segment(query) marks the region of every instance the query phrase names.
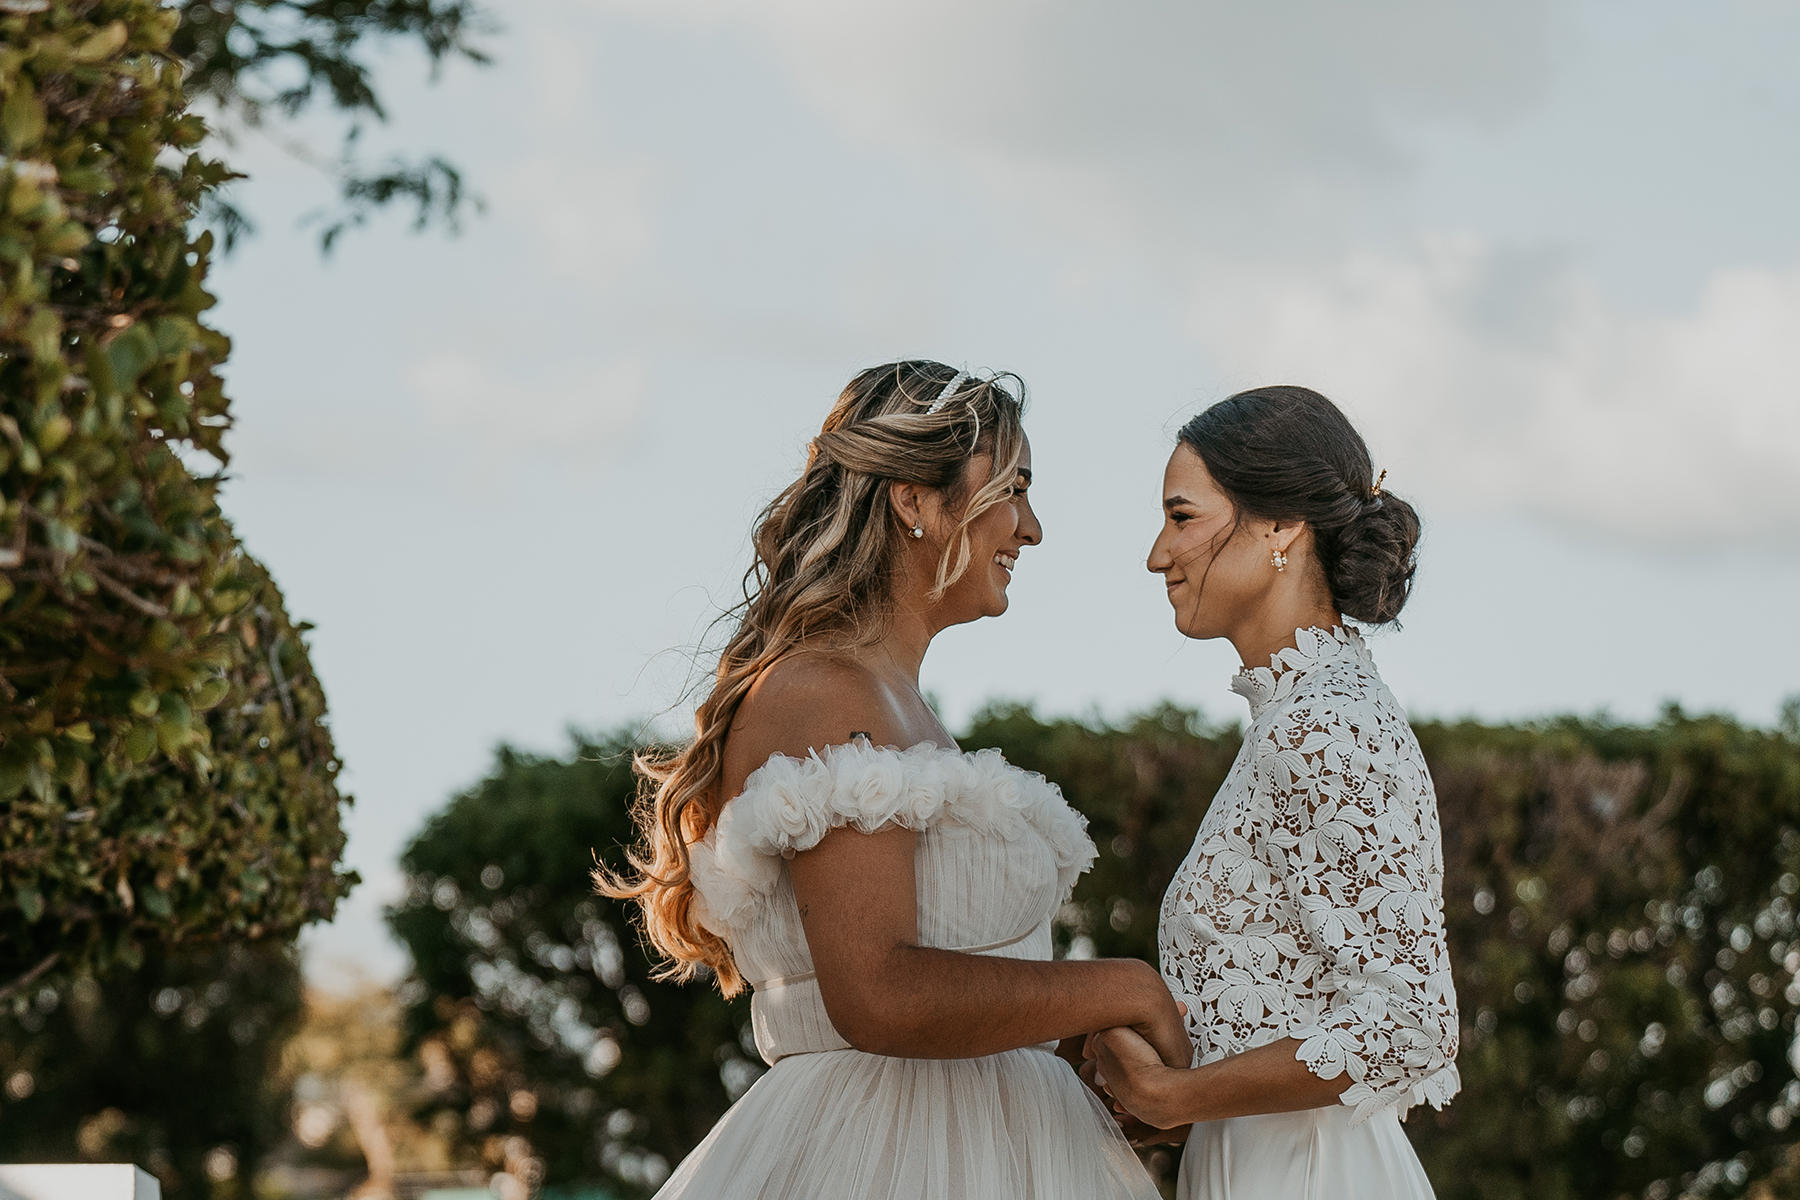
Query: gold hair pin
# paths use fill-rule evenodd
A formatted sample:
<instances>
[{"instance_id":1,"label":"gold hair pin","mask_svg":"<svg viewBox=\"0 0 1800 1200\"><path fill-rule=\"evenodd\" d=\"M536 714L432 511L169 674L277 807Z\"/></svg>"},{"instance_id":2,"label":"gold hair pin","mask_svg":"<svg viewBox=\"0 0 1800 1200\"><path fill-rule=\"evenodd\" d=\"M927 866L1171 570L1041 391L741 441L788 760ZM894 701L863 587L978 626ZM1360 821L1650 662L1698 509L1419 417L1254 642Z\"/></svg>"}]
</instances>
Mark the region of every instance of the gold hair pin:
<instances>
[{"instance_id":1,"label":"gold hair pin","mask_svg":"<svg viewBox=\"0 0 1800 1200\"><path fill-rule=\"evenodd\" d=\"M1387 470L1383 468L1373 485L1370 493L1372 498L1379 499L1382 495L1382 486L1387 474Z\"/></svg>"}]
</instances>

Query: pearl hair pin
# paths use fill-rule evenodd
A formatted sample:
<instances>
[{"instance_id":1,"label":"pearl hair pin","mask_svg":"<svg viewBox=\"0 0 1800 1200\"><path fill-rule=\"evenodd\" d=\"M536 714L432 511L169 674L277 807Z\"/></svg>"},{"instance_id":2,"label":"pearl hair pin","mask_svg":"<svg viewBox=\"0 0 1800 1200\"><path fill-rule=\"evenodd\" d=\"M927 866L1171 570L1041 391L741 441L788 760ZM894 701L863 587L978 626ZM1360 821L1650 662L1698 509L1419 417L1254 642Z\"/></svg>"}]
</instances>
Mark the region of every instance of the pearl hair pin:
<instances>
[{"instance_id":1,"label":"pearl hair pin","mask_svg":"<svg viewBox=\"0 0 1800 1200\"><path fill-rule=\"evenodd\" d=\"M959 371L941 391L927 410L926 415L933 415L941 411L949 402L958 388L970 378L970 373L965 369Z\"/></svg>"}]
</instances>

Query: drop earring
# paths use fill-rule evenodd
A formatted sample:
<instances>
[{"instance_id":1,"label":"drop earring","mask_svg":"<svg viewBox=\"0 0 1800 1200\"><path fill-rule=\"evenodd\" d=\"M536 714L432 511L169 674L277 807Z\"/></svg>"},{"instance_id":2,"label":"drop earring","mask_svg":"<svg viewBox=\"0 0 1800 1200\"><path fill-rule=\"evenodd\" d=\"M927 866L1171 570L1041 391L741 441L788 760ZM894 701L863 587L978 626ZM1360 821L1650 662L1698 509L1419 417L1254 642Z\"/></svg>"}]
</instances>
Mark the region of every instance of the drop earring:
<instances>
[{"instance_id":1,"label":"drop earring","mask_svg":"<svg viewBox=\"0 0 1800 1200\"><path fill-rule=\"evenodd\" d=\"M1284 572L1288 562L1288 558L1283 551L1277 549L1272 552L1272 564L1277 572Z\"/></svg>"},{"instance_id":2,"label":"drop earring","mask_svg":"<svg viewBox=\"0 0 1800 1200\"><path fill-rule=\"evenodd\" d=\"M911 528L910 533L913 538L918 539L924 537L924 531L921 526L916 525Z\"/></svg>"}]
</instances>

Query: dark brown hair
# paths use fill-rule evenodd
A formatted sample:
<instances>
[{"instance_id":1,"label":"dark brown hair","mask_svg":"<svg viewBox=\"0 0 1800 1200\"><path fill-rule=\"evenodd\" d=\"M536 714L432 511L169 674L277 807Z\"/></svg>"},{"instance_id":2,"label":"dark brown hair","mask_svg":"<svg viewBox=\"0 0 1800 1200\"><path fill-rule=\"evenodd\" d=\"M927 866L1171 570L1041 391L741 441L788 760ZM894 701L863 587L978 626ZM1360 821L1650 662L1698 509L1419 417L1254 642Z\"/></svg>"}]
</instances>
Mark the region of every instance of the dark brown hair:
<instances>
[{"instance_id":1,"label":"dark brown hair","mask_svg":"<svg viewBox=\"0 0 1800 1200\"><path fill-rule=\"evenodd\" d=\"M1243 391L1208 408L1181 427L1178 439L1199 455L1211 477L1242 515L1264 520L1302 520L1308 524L1333 603L1342 614L1372 626L1395 621L1407 600L1415 571L1420 522L1412 506L1384 489L1377 493L1368 446L1340 410L1323 395L1301 386L1281 385Z\"/></svg>"}]
</instances>

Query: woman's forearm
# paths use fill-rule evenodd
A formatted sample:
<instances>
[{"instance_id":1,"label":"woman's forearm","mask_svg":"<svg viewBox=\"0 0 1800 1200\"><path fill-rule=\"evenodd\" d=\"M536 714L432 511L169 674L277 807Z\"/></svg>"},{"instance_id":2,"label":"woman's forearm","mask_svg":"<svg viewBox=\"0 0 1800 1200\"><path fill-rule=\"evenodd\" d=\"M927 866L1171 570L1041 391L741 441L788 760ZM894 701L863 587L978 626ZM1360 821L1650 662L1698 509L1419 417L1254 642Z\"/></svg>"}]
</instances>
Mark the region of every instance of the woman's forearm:
<instances>
[{"instance_id":1,"label":"woman's forearm","mask_svg":"<svg viewBox=\"0 0 1800 1200\"><path fill-rule=\"evenodd\" d=\"M859 1050L897 1057L940 1058L978 1057L1118 1025L1136 1030L1165 1063L1191 1062L1191 1047L1174 1001L1155 968L1138 960L1051 962L1001 958L919 946L915 882L916 832L896 827L866 834L836 829L787 864L826 1014L843 1037Z\"/></svg>"},{"instance_id":2,"label":"woman's forearm","mask_svg":"<svg viewBox=\"0 0 1800 1200\"><path fill-rule=\"evenodd\" d=\"M861 986L834 988L821 981L826 1010L841 1033L858 1049L895 1057L928 1058L978 1057L1121 1025L1137 1028L1166 1058L1186 1051L1186 1036L1173 1002L1154 967L1130 959L1051 962L997 958L902 944L893 949L887 969Z\"/></svg>"},{"instance_id":3,"label":"woman's forearm","mask_svg":"<svg viewBox=\"0 0 1800 1200\"><path fill-rule=\"evenodd\" d=\"M1103 1078L1127 1109L1149 1124L1163 1128L1248 1115L1295 1111L1333 1105L1351 1082L1346 1074L1330 1080L1320 1079L1295 1057L1300 1043L1294 1038L1287 1038L1196 1068L1181 1071L1149 1063L1126 1069L1103 1069Z\"/></svg>"}]
</instances>

